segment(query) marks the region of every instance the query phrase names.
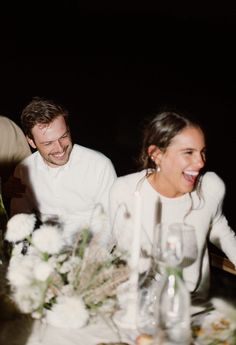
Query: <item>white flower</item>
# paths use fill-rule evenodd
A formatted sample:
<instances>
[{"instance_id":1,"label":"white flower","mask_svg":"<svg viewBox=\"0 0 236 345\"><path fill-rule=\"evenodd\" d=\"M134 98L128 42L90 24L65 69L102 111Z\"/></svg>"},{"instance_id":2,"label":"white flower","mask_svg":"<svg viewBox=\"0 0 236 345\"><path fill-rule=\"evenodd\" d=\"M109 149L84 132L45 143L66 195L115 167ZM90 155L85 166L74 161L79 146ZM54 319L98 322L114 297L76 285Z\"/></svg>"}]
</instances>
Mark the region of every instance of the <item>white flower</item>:
<instances>
[{"instance_id":1,"label":"white flower","mask_svg":"<svg viewBox=\"0 0 236 345\"><path fill-rule=\"evenodd\" d=\"M34 267L34 275L37 280L42 281L46 281L52 272L53 271L53 267L47 262L43 261Z\"/></svg>"},{"instance_id":2,"label":"white flower","mask_svg":"<svg viewBox=\"0 0 236 345\"><path fill-rule=\"evenodd\" d=\"M41 251L50 254L58 254L64 245L64 242L59 228L55 226L48 225L42 224L39 229L33 233L32 237L32 241L36 248Z\"/></svg>"},{"instance_id":3,"label":"white flower","mask_svg":"<svg viewBox=\"0 0 236 345\"><path fill-rule=\"evenodd\" d=\"M57 303L53 305L52 309L47 311L46 318L47 322L52 325L58 327L75 329L76 328L81 328L87 323L89 316L88 312L82 299L78 296L74 296L70 297L61 296L57 298Z\"/></svg>"},{"instance_id":4,"label":"white flower","mask_svg":"<svg viewBox=\"0 0 236 345\"><path fill-rule=\"evenodd\" d=\"M7 241L14 242L21 241L28 237L33 231L36 221L36 216L33 214L27 214L22 213L14 215L12 218L10 218L7 224L7 229L6 233L5 238Z\"/></svg>"},{"instance_id":5,"label":"white flower","mask_svg":"<svg viewBox=\"0 0 236 345\"><path fill-rule=\"evenodd\" d=\"M7 273L7 277L10 282L13 286L20 286L18 287L29 285L31 284L33 274L33 270L39 260L39 258L34 256L26 256L20 255L18 256L14 256L10 259L10 263L9 268Z\"/></svg>"},{"instance_id":6,"label":"white flower","mask_svg":"<svg viewBox=\"0 0 236 345\"><path fill-rule=\"evenodd\" d=\"M45 288L43 284L42 285L36 284L32 284L34 285L25 286L16 290L13 295L14 299L20 310L24 313L31 313L41 306L42 302L43 302L44 292L44 288Z\"/></svg>"}]
</instances>

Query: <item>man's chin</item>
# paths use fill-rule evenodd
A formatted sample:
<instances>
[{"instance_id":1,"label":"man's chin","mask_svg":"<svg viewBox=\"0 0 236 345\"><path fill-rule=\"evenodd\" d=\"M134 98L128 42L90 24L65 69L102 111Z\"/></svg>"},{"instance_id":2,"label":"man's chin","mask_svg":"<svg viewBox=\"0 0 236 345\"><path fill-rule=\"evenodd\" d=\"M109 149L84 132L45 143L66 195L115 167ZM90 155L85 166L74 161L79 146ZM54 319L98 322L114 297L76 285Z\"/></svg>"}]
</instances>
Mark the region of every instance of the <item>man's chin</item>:
<instances>
[{"instance_id":1,"label":"man's chin","mask_svg":"<svg viewBox=\"0 0 236 345\"><path fill-rule=\"evenodd\" d=\"M68 156L67 158L59 159L55 159L55 157L52 161L52 159L49 161L49 165L56 167L62 166L66 164L68 162L69 158Z\"/></svg>"},{"instance_id":2,"label":"man's chin","mask_svg":"<svg viewBox=\"0 0 236 345\"><path fill-rule=\"evenodd\" d=\"M56 160L52 163L57 166L61 166L65 165L68 161L68 159L66 160Z\"/></svg>"}]
</instances>

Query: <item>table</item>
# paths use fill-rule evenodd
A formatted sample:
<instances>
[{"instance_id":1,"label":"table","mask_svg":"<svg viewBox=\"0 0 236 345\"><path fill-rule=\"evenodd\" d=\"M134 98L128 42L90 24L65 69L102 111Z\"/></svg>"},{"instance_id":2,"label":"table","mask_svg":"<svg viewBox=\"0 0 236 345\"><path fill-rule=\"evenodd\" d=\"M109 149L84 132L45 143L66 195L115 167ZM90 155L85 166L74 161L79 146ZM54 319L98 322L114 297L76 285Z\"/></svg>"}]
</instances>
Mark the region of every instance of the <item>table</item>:
<instances>
[{"instance_id":1,"label":"table","mask_svg":"<svg viewBox=\"0 0 236 345\"><path fill-rule=\"evenodd\" d=\"M131 330L118 330L109 319L105 320L101 318L97 318L96 322L92 323L87 326L80 329L69 329L57 328L46 324L38 320L33 320L28 316L21 314L15 314L11 315L10 314L8 319L6 314L4 318L0 319L0 344L3 345L96 345L100 343L124 342L130 345L134 345L135 338L139 334L135 331ZM208 312L204 314L199 314L192 319L196 325L198 321L204 318L209 320L213 319L214 315L217 316L217 310L212 312ZM195 342L194 345L205 345L205 342ZM4 316L1 308L1 316ZM219 343L213 343L217 345Z\"/></svg>"},{"instance_id":2,"label":"table","mask_svg":"<svg viewBox=\"0 0 236 345\"><path fill-rule=\"evenodd\" d=\"M21 315L12 320L0 320L0 344L5 345L96 345L102 342L116 342L121 341L115 329L102 320L100 320L96 323L77 330L73 329L73 330L53 327L53 326L44 324L37 320L33 321L28 317ZM123 333L123 339L124 341L126 336ZM133 344L130 339L128 344Z\"/></svg>"},{"instance_id":3,"label":"table","mask_svg":"<svg viewBox=\"0 0 236 345\"><path fill-rule=\"evenodd\" d=\"M102 342L106 343L111 342L117 342L121 340L116 328L107 320L98 319L96 323L77 330L71 330L53 327L53 326L42 324L39 320L33 321L30 317L20 314L15 314L8 310L4 310L4 305L1 304L1 297L0 300L0 311L1 315L0 322L0 344L3 345L96 345ZM221 297L226 296L226 292L232 287L232 294L231 298L226 298L230 301L235 298L235 292L236 280L231 280L236 276L228 275L223 277L221 271L219 275L215 274L214 275L213 287L215 287L214 291L217 296L221 295ZM133 333L128 330L123 330L120 334L122 341L124 341L131 345L134 345L134 339L137 334Z\"/></svg>"}]
</instances>

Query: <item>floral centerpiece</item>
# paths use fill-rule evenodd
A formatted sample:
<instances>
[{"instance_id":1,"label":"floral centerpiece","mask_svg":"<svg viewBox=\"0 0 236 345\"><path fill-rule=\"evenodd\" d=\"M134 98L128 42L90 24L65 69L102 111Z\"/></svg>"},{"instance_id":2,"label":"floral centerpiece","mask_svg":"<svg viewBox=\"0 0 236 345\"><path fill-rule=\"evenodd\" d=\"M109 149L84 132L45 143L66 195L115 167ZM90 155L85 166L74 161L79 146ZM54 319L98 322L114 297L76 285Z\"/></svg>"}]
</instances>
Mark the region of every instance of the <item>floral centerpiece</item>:
<instances>
[{"instance_id":1,"label":"floral centerpiece","mask_svg":"<svg viewBox=\"0 0 236 345\"><path fill-rule=\"evenodd\" d=\"M129 276L129 268L126 262L126 255L116 249L110 250L104 246L99 245L99 234L93 235L89 228L80 229L72 247L67 245L63 237L63 230L58 222L50 219L44 222L39 222L35 214L17 214L8 221L5 239L13 244L11 256L7 273L7 278L10 284L11 297L21 312L31 314L33 318L41 319L55 326L70 328L78 328L82 327L99 312L112 314L115 310L116 304L116 290L119 285L127 280Z\"/></svg>"}]
</instances>

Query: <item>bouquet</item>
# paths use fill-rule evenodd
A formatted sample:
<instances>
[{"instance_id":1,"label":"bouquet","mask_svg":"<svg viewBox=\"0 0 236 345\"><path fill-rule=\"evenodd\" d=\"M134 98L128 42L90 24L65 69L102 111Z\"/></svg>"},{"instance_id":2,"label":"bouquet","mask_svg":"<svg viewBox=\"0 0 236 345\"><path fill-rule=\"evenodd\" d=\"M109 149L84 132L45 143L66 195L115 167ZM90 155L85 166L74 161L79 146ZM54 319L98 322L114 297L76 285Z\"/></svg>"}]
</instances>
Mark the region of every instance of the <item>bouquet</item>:
<instances>
[{"instance_id":1,"label":"bouquet","mask_svg":"<svg viewBox=\"0 0 236 345\"><path fill-rule=\"evenodd\" d=\"M82 327L99 312L112 314L116 308L116 290L119 285L127 280L129 276L129 269L126 258L126 253L121 253L117 249L109 250L103 246L99 245L99 234L93 235L89 228L80 229L73 245L68 247L63 237L63 230L59 222L50 219L39 223L35 214L21 214L14 215L8 222L5 239L13 244L11 256L7 273L7 278L10 284L11 297L18 308L23 313L31 314L33 318L41 319L57 327L78 328Z\"/></svg>"}]
</instances>

